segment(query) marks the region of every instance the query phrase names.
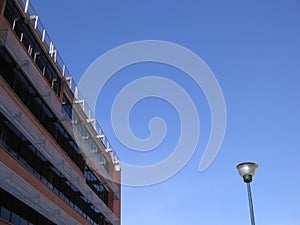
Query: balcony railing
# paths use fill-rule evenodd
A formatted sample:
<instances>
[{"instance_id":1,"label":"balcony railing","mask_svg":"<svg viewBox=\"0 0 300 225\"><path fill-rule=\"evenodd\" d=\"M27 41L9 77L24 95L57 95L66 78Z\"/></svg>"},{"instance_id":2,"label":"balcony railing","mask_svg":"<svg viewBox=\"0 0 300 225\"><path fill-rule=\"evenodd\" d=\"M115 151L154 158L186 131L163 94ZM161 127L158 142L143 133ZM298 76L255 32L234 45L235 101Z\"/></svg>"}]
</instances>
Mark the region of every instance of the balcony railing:
<instances>
[{"instance_id":1,"label":"balcony railing","mask_svg":"<svg viewBox=\"0 0 300 225\"><path fill-rule=\"evenodd\" d=\"M57 70L60 72L60 76L65 80L68 85L74 96L73 104L78 104L90 123L97 134L97 137L100 138L105 148L105 150L112 158L116 170L119 171L120 169L120 162L118 156L112 148L110 143L96 119L92 110L88 104L84 99L83 95L82 95L69 71L62 58L55 47L54 43L51 39L40 19L30 2L30 0L16 0L16 1L22 9L28 20L30 25L36 36L47 50L53 62L56 66Z\"/></svg>"}]
</instances>

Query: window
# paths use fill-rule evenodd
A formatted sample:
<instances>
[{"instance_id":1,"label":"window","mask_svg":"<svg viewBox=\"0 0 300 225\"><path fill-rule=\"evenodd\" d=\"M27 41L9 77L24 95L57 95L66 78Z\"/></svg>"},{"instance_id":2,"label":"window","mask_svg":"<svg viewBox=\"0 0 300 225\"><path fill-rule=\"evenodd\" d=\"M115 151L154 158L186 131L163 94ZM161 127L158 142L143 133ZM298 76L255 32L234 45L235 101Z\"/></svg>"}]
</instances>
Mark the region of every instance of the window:
<instances>
[{"instance_id":1,"label":"window","mask_svg":"<svg viewBox=\"0 0 300 225\"><path fill-rule=\"evenodd\" d=\"M40 224L49 225L56 225L48 219L41 215L41 214L22 202L18 199L6 191L4 189L0 188L0 218L3 220L15 225L32 225L36 224L36 225Z\"/></svg>"},{"instance_id":2,"label":"window","mask_svg":"<svg viewBox=\"0 0 300 225\"><path fill-rule=\"evenodd\" d=\"M72 106L70 102L65 95L63 95L62 104L62 106L66 114L68 115L69 119L73 120L72 119Z\"/></svg>"},{"instance_id":3,"label":"window","mask_svg":"<svg viewBox=\"0 0 300 225\"><path fill-rule=\"evenodd\" d=\"M8 0L6 4L4 15L9 23L11 24L12 28L18 36L20 40L23 44L28 53L33 59L36 63L41 72L45 77L49 84L55 92L57 96L60 96L61 80L58 75L50 61L48 57L42 53L42 49L39 45L31 31L29 27L29 23L26 23L18 9L11 0Z\"/></svg>"},{"instance_id":4,"label":"window","mask_svg":"<svg viewBox=\"0 0 300 225\"><path fill-rule=\"evenodd\" d=\"M15 92L20 99L27 107L48 132L56 141L59 146L61 147L83 173L85 166L85 161L77 145L74 143L70 145L68 142L71 141L70 135L66 131L58 120L54 115L50 109L35 90L28 80L24 76L21 71L14 67L12 62L13 62L11 58L6 52L2 52L2 55L0 63L1 68L7 68L4 73L3 78L7 81L9 85Z\"/></svg>"},{"instance_id":5,"label":"window","mask_svg":"<svg viewBox=\"0 0 300 225\"><path fill-rule=\"evenodd\" d=\"M4 207L1 207L1 218L2 218L7 221L10 221L11 215L10 211Z\"/></svg>"},{"instance_id":6,"label":"window","mask_svg":"<svg viewBox=\"0 0 300 225\"><path fill-rule=\"evenodd\" d=\"M39 179L47 186L63 199L67 203L87 219L95 221L99 220L99 218L103 216L95 207L91 207L92 205L86 197L80 193L78 189L72 184L53 166L41 152L32 145L28 139L23 135L0 113L0 134L8 134L6 135L1 135L0 143L6 143L5 148L7 150L27 168ZM26 217L27 213L21 208L15 208L12 214L4 210L0 212L2 218L9 218L5 220L12 222L14 224L27 223L21 219ZM98 182L96 178L91 171L88 174L89 179ZM2 196L0 196L0 201L8 202L9 201ZM10 209L11 205L5 205L6 209ZM17 143L18 148L12 147Z\"/></svg>"},{"instance_id":7,"label":"window","mask_svg":"<svg viewBox=\"0 0 300 225\"><path fill-rule=\"evenodd\" d=\"M86 166L86 173L85 173L87 185L88 184L91 188L105 204L108 204L108 192L106 188L104 186L103 182L97 178L95 174Z\"/></svg>"}]
</instances>

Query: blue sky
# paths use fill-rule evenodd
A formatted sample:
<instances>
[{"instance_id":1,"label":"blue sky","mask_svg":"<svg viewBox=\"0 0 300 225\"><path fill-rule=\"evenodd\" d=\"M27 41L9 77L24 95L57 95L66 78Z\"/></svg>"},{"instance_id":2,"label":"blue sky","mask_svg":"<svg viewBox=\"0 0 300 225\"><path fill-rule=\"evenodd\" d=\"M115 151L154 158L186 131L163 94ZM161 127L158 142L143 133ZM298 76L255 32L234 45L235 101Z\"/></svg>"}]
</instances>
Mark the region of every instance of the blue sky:
<instances>
[{"instance_id":1,"label":"blue sky","mask_svg":"<svg viewBox=\"0 0 300 225\"><path fill-rule=\"evenodd\" d=\"M96 111L97 118L121 160L134 165L149 165L159 161L170 155L180 136L180 119L173 106L164 100L152 97L143 99L132 109L129 120L133 133L140 138L146 138L150 135L146 125L152 117L163 117L168 127L166 137L159 147L150 152L134 152L124 146L117 138L111 125L110 112L113 101L120 90L128 83L145 76L160 76L178 83L191 97L198 111L201 128L197 149L188 163L176 175L161 183L144 187L123 187L122 196L122 225L165 225L198 224L213 225L217 224L230 225L250 224L246 188L235 167L239 163L245 161L253 161L259 164L252 186L256 223L262 225L300 225L300 178L298 170L300 155L300 0L256 0L250 1L226 0L150 1L83 0L65 1L51 0L53 1L31 0L34 7L77 83L92 62L109 50L126 43L144 40L161 40L176 43L189 49L203 59L213 72L222 89L227 109L227 128L221 150L212 165L201 174L198 170L198 166L209 137L211 122L209 106L204 94L190 77L183 72L169 66L157 63L141 63L127 67L115 74L103 89L98 99Z\"/></svg>"}]
</instances>

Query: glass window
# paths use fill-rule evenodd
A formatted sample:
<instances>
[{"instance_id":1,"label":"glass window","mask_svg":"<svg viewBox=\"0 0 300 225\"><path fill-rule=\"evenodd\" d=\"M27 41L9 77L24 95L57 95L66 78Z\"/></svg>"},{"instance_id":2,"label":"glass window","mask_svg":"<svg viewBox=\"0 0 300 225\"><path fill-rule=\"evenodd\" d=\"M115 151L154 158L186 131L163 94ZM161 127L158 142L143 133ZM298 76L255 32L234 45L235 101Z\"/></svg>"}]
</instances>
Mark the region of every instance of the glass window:
<instances>
[{"instance_id":1,"label":"glass window","mask_svg":"<svg viewBox=\"0 0 300 225\"><path fill-rule=\"evenodd\" d=\"M3 207L1 207L1 218L2 218L7 221L10 221L11 213L9 210Z\"/></svg>"},{"instance_id":2,"label":"glass window","mask_svg":"<svg viewBox=\"0 0 300 225\"><path fill-rule=\"evenodd\" d=\"M19 152L19 160L20 160L22 164L26 166L28 170L32 172L33 170L33 166L35 163L35 153L36 149L34 147L26 138L26 137L22 135L20 151Z\"/></svg>"},{"instance_id":3,"label":"glass window","mask_svg":"<svg viewBox=\"0 0 300 225\"><path fill-rule=\"evenodd\" d=\"M32 224L30 225L37 224L43 224L54 225L54 223L49 220L27 205L22 202L18 199L9 193L4 190L5 189L0 188L0 194L1 198L0 199L5 198L5 202L1 201L0 202L0 207L1 211L0 218L5 221L10 222L9 224L13 224L18 225L20 224L23 225ZM8 207L3 207L3 205L8 205Z\"/></svg>"},{"instance_id":4,"label":"glass window","mask_svg":"<svg viewBox=\"0 0 300 225\"><path fill-rule=\"evenodd\" d=\"M11 221L9 221L13 224L19 225L20 221L20 216L19 216L13 212L11 216Z\"/></svg>"},{"instance_id":5,"label":"glass window","mask_svg":"<svg viewBox=\"0 0 300 225\"><path fill-rule=\"evenodd\" d=\"M71 106L70 102L65 95L63 97L62 106L67 115L68 115L69 119L72 119L72 104Z\"/></svg>"},{"instance_id":6,"label":"glass window","mask_svg":"<svg viewBox=\"0 0 300 225\"><path fill-rule=\"evenodd\" d=\"M22 218L20 218L20 225L28 225L28 221Z\"/></svg>"},{"instance_id":7,"label":"glass window","mask_svg":"<svg viewBox=\"0 0 300 225\"><path fill-rule=\"evenodd\" d=\"M8 131L6 126L2 123L0 127L1 128L0 133L0 144L2 145L4 149L9 149L9 145L6 143L7 137L7 131Z\"/></svg>"},{"instance_id":8,"label":"glass window","mask_svg":"<svg viewBox=\"0 0 300 225\"><path fill-rule=\"evenodd\" d=\"M57 194L66 202L82 215L90 220L95 219L98 212L95 207L91 207L91 204L87 198L79 192L77 188L71 183L49 162L45 156L30 143L26 137L19 132L0 112L0 128L1 140L7 141L8 150L15 143L18 143L19 153L15 153L16 158L24 165L32 171L34 175ZM12 217L13 223L16 224L22 223L26 224L26 219L31 222L26 216L28 213L24 211L23 206L18 205L18 201L12 203L13 206L7 205L10 210L10 207L15 207L13 215L9 214L9 217ZM87 178L93 184L90 186L95 188L99 181L91 171L87 170L86 174ZM7 213L4 209L1 213L4 217L8 217ZM4 130L6 131L6 135L2 135ZM6 198L0 195L0 199L4 199ZM6 204L10 203L6 200L5 200ZM25 218L24 222L21 218ZM14 140L14 142L10 141Z\"/></svg>"},{"instance_id":9,"label":"glass window","mask_svg":"<svg viewBox=\"0 0 300 225\"><path fill-rule=\"evenodd\" d=\"M20 14L14 5L11 1L7 1L5 10L4 15L11 25L13 25L14 19L16 18L20 18Z\"/></svg>"}]
</instances>

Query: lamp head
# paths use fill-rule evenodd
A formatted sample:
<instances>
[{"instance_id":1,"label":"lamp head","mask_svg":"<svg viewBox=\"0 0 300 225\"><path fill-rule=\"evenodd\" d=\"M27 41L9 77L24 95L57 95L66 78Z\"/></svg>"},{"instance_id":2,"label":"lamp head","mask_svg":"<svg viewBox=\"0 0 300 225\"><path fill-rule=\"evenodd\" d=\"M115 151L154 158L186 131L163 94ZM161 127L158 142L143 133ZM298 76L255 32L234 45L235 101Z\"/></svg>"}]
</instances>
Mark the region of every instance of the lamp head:
<instances>
[{"instance_id":1,"label":"lamp head","mask_svg":"<svg viewBox=\"0 0 300 225\"><path fill-rule=\"evenodd\" d=\"M241 164L237 165L237 168L239 172L239 173L243 178L245 183L248 183L252 182L252 177L253 177L255 173L255 169L259 166L255 163L251 162L247 162L243 163L239 163Z\"/></svg>"}]
</instances>

